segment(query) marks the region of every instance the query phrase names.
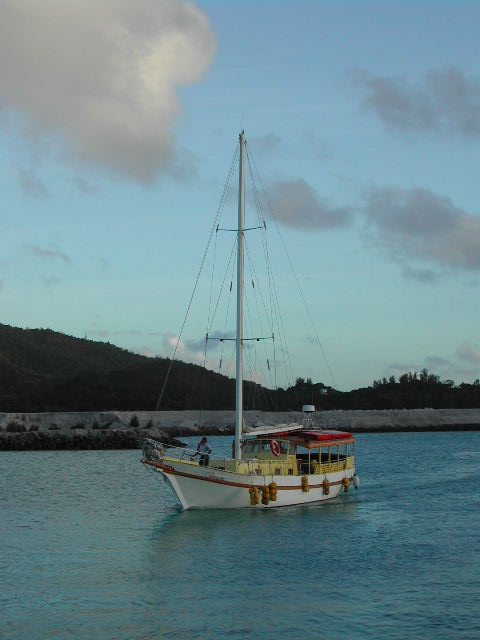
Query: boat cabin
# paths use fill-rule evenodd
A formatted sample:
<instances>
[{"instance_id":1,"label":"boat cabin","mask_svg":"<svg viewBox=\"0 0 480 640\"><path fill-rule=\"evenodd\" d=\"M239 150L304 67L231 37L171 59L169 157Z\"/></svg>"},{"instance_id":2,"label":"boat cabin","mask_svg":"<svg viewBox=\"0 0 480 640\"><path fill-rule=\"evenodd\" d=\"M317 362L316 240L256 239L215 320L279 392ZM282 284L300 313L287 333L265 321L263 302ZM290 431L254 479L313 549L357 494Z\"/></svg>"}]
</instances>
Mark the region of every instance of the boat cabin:
<instances>
[{"instance_id":1,"label":"boat cabin","mask_svg":"<svg viewBox=\"0 0 480 640\"><path fill-rule=\"evenodd\" d=\"M281 433L251 437L247 436L242 443L242 459L238 461L234 460L218 462L222 469L243 474L252 474L261 476L268 475L274 476L279 475L317 475L346 470L354 468L354 454L355 440L351 433L330 432L317 430L307 431L300 430L293 433ZM212 461L210 466L217 466L216 461Z\"/></svg>"}]
</instances>

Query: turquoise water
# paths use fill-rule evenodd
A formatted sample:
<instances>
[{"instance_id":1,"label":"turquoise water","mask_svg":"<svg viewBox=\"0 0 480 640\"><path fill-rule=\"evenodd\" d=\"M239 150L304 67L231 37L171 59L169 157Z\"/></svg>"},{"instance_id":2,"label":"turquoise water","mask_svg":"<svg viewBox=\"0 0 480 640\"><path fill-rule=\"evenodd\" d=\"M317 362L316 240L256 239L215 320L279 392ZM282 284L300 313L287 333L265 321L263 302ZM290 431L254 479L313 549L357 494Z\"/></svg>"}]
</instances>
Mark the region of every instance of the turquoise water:
<instances>
[{"instance_id":1,"label":"turquoise water","mask_svg":"<svg viewBox=\"0 0 480 640\"><path fill-rule=\"evenodd\" d=\"M480 433L421 434L359 435L356 464L362 488L325 505L262 511L192 511L179 513L167 484L142 466L139 451L31 452L0 453L0 638L24 639L65 638L105 639L208 638L342 639L387 638L480 638L480 512L479 507ZM231 452L231 438L210 438L216 452Z\"/></svg>"}]
</instances>

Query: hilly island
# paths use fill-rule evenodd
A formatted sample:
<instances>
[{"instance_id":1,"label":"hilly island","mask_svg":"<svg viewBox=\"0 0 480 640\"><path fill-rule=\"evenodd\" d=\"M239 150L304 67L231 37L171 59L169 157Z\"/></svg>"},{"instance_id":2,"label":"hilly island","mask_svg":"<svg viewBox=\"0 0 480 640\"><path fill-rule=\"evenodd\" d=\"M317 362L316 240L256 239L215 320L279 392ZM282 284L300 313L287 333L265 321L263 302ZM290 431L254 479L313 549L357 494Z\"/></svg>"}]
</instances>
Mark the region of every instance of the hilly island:
<instances>
[{"instance_id":1,"label":"hilly island","mask_svg":"<svg viewBox=\"0 0 480 640\"><path fill-rule=\"evenodd\" d=\"M230 433L233 429L233 411L235 404L235 380L197 365L177 361L173 364L159 411L154 411L170 362L167 358L142 356L105 342L77 338L47 329L24 329L0 324L0 448L101 448L136 447L145 435L169 437L201 431L211 433ZM317 410L315 422L362 431L375 430L478 429L480 421L480 382L456 384L424 369L419 372L406 372L397 379L393 377L376 380L370 386L349 391L340 391L322 383L299 377L292 386L272 390L250 381L244 381L245 408L248 420L258 423L291 421L302 417L297 413L303 404L314 404Z\"/></svg>"}]
</instances>

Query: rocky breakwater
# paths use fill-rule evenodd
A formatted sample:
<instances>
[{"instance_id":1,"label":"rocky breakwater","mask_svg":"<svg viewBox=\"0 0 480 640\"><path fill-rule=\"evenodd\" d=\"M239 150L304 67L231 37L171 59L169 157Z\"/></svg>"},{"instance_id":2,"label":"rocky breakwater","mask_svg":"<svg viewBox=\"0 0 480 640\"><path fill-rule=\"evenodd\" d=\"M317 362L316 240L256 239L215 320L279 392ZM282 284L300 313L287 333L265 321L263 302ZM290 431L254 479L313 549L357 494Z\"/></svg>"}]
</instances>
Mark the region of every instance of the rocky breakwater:
<instances>
[{"instance_id":1,"label":"rocky breakwater","mask_svg":"<svg viewBox=\"0 0 480 640\"><path fill-rule=\"evenodd\" d=\"M145 438L150 437L165 443L178 446L182 444L171 432L154 426L151 421L146 421L142 425L134 413L128 421L110 413L56 413L34 414L0 414L0 451L53 450L88 450L111 449L138 449Z\"/></svg>"},{"instance_id":2,"label":"rocky breakwater","mask_svg":"<svg viewBox=\"0 0 480 640\"><path fill-rule=\"evenodd\" d=\"M199 435L231 435L234 431L235 416L233 411L193 411L125 412L114 411L73 413L0 413L0 450L85 449L115 449L138 448L145 437L150 437L168 444L178 444L176 437ZM401 410L384 410L320 411L310 415L315 427L349 431L354 433L480 430L480 409L405 409ZM272 412L246 411L245 416L246 424L254 426L301 423L304 416L299 412Z\"/></svg>"}]
</instances>

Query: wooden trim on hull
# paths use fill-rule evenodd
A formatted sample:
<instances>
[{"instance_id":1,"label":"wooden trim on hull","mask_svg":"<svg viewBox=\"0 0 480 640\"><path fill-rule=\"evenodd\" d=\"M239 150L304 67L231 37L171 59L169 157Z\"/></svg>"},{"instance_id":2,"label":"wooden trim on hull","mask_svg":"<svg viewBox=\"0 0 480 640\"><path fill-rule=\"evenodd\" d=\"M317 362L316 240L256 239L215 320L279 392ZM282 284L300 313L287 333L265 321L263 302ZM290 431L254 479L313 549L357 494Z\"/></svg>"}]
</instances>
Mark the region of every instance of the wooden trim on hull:
<instances>
[{"instance_id":1,"label":"wooden trim on hull","mask_svg":"<svg viewBox=\"0 0 480 640\"><path fill-rule=\"evenodd\" d=\"M261 488L265 485L256 483L250 484L233 482L191 474L175 470L170 466L150 461L143 461L144 464L150 465L159 469L166 474L176 475L188 478L224 485L249 489L253 487ZM294 490L302 490L302 483L298 485L292 486L285 486L277 485L277 491ZM323 488L323 483L309 485L309 489ZM340 485L343 483L343 479L336 481L330 481L330 486ZM275 478L278 476L272 476Z\"/></svg>"}]
</instances>

